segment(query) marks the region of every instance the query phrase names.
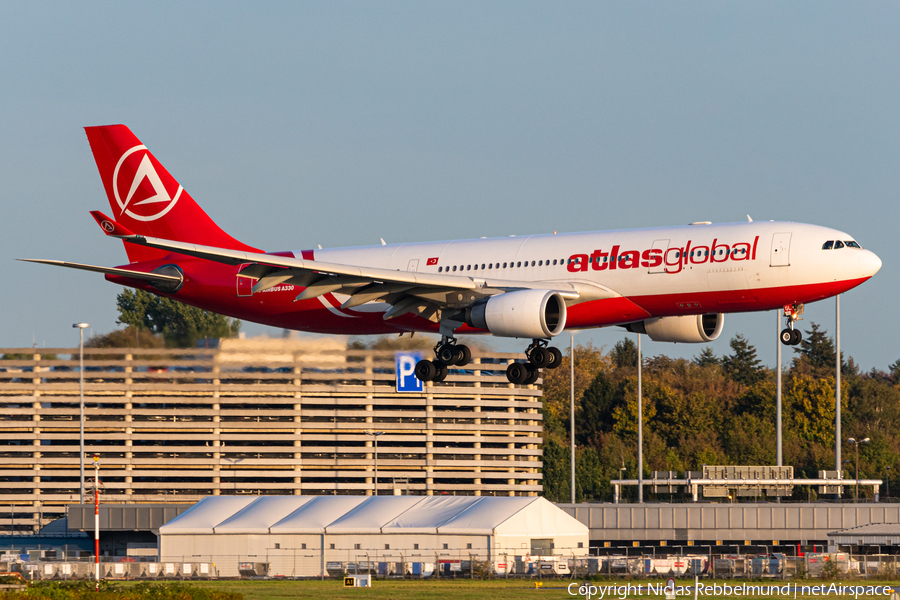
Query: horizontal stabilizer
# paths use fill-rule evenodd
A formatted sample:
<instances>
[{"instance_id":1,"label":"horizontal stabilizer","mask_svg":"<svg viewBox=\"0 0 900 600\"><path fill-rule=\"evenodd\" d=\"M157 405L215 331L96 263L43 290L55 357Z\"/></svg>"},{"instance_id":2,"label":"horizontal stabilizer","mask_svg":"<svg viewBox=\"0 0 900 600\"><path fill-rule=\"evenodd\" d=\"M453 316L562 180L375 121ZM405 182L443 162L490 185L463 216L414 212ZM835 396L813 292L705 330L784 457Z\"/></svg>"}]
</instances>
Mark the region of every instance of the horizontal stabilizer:
<instances>
[{"instance_id":1,"label":"horizontal stabilizer","mask_svg":"<svg viewBox=\"0 0 900 600\"><path fill-rule=\"evenodd\" d=\"M45 264L108 274L144 280L157 283L178 284L182 283L182 277L178 275L169 275L160 273L135 271L127 269L89 265L55 260L37 259L16 259L20 261Z\"/></svg>"}]
</instances>

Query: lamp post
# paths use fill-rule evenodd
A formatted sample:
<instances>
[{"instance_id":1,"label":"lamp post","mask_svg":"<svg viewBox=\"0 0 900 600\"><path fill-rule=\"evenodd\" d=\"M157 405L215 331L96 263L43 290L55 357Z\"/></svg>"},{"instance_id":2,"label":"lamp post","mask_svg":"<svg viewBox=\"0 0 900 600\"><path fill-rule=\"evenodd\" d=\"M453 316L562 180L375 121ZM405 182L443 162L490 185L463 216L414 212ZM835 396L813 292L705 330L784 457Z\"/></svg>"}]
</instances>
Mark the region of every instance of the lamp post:
<instances>
[{"instance_id":1,"label":"lamp post","mask_svg":"<svg viewBox=\"0 0 900 600\"><path fill-rule=\"evenodd\" d=\"M867 437L861 440L857 440L854 438L850 438L846 441L853 444L855 448L855 471L856 469L855 478L856 479L855 486L855 502L858 503L859 479L859 445L870 442L870 438Z\"/></svg>"},{"instance_id":2,"label":"lamp post","mask_svg":"<svg viewBox=\"0 0 900 600\"><path fill-rule=\"evenodd\" d=\"M886 487L886 492L885 496L890 498L889 485L889 481L891 466L887 466L886 469L886 475L885 479Z\"/></svg>"},{"instance_id":3,"label":"lamp post","mask_svg":"<svg viewBox=\"0 0 900 600\"><path fill-rule=\"evenodd\" d=\"M99 455L94 453L93 457L95 473L95 483L94 487L95 495L95 513L94 517L95 533L95 585L96 583L95 591L99 592L100 572L99 541Z\"/></svg>"},{"instance_id":4,"label":"lamp post","mask_svg":"<svg viewBox=\"0 0 900 600\"><path fill-rule=\"evenodd\" d=\"M83 341L84 337L83 333L85 328L89 327L89 323L81 323L73 324L73 328L78 328L80 335L79 353L80 397L80 426L79 430L80 448L80 504L84 504L85 486L84 457L85 452L84 443L84 428L85 416L84 393L84 375L83 352Z\"/></svg>"},{"instance_id":5,"label":"lamp post","mask_svg":"<svg viewBox=\"0 0 900 600\"><path fill-rule=\"evenodd\" d=\"M384 434L384 431L377 432L371 431L366 431L367 435L373 436L374 440L374 494L372 495L378 496L378 467L377 463L378 457L378 437Z\"/></svg>"},{"instance_id":6,"label":"lamp post","mask_svg":"<svg viewBox=\"0 0 900 600\"><path fill-rule=\"evenodd\" d=\"M576 492L575 439L575 416L574 412L575 380L575 372L574 367L575 359L574 336L574 331L570 333L570 474L571 478L570 483L570 502L574 504L576 499Z\"/></svg>"},{"instance_id":7,"label":"lamp post","mask_svg":"<svg viewBox=\"0 0 900 600\"><path fill-rule=\"evenodd\" d=\"M637 387L638 421L638 465L637 469L638 481L638 503L643 505L643 427L642 404L642 361L641 334L637 334Z\"/></svg>"}]
</instances>

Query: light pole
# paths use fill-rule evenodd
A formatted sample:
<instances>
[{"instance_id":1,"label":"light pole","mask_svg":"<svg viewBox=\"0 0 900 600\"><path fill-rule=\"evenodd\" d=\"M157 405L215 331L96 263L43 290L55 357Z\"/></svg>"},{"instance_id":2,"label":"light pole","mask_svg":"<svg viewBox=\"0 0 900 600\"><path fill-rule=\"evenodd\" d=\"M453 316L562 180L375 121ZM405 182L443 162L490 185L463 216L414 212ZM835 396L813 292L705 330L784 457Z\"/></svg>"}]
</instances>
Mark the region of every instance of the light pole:
<instances>
[{"instance_id":1,"label":"light pole","mask_svg":"<svg viewBox=\"0 0 900 600\"><path fill-rule=\"evenodd\" d=\"M236 495L236 464L243 461L245 458L221 458L233 466L231 470L232 474L233 490L233 495ZM221 477L220 478L220 491L222 487ZM168 493L167 489L164 494Z\"/></svg>"},{"instance_id":2,"label":"light pole","mask_svg":"<svg viewBox=\"0 0 900 600\"><path fill-rule=\"evenodd\" d=\"M89 327L89 323L82 323L73 324L73 328L78 328L80 335L79 353L80 395L80 492L80 504L84 504L85 483L84 460L85 449L84 446L84 426L85 416L84 391L83 337L83 333L85 328Z\"/></svg>"},{"instance_id":3,"label":"light pole","mask_svg":"<svg viewBox=\"0 0 900 600\"><path fill-rule=\"evenodd\" d=\"M886 470L886 475L885 479L886 487L886 492L885 496L888 497L890 496L889 489L889 479L891 467L887 465Z\"/></svg>"},{"instance_id":4,"label":"light pole","mask_svg":"<svg viewBox=\"0 0 900 600\"><path fill-rule=\"evenodd\" d=\"M94 453L93 457L95 472L95 516L94 520L95 530L95 582L96 586L95 591L99 592L100 572L99 541L99 455Z\"/></svg>"},{"instance_id":5,"label":"light pole","mask_svg":"<svg viewBox=\"0 0 900 600\"><path fill-rule=\"evenodd\" d=\"M575 427L574 402L575 376L574 363L575 359L574 336L574 332L570 332L570 431L570 473L571 477L570 486L570 502L574 504L576 499L576 494L575 441Z\"/></svg>"},{"instance_id":6,"label":"light pole","mask_svg":"<svg viewBox=\"0 0 900 600\"><path fill-rule=\"evenodd\" d=\"M782 342L776 337L776 420L776 465L779 467L783 466L782 447ZM776 336L780 334L780 311L776 311ZM779 469L779 478L781 477L781 473ZM780 496L776 499L780 502Z\"/></svg>"},{"instance_id":7,"label":"light pole","mask_svg":"<svg viewBox=\"0 0 900 600\"><path fill-rule=\"evenodd\" d=\"M853 444L856 450L855 455L856 462L855 463L855 471L856 469L855 477L856 481L855 492L855 502L858 503L859 479L859 445L870 442L870 438L867 437L861 440L857 440L854 438L850 438L846 441Z\"/></svg>"},{"instance_id":8,"label":"light pole","mask_svg":"<svg viewBox=\"0 0 900 600\"><path fill-rule=\"evenodd\" d=\"M367 435L373 436L374 440L374 494L372 495L378 496L378 467L377 463L378 457L378 437L384 434L384 431L376 432L370 431L366 431Z\"/></svg>"},{"instance_id":9,"label":"light pole","mask_svg":"<svg viewBox=\"0 0 900 600\"><path fill-rule=\"evenodd\" d=\"M638 468L637 472L638 476L638 503L643 504L643 442L642 391L642 363L641 334L637 334L637 391L638 413Z\"/></svg>"}]
</instances>

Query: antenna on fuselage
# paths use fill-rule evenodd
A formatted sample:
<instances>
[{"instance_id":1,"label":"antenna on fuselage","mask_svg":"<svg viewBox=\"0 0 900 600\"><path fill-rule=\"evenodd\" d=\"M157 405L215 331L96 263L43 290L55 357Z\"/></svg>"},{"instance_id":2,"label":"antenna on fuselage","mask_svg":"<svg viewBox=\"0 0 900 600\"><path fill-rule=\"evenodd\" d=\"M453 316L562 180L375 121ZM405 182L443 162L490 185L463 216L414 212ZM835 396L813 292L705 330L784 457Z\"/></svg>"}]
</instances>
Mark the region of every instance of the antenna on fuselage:
<instances>
[{"instance_id":1,"label":"antenna on fuselage","mask_svg":"<svg viewBox=\"0 0 900 600\"><path fill-rule=\"evenodd\" d=\"M746 214L748 222L753 222L753 221L749 214L747 216Z\"/></svg>"}]
</instances>

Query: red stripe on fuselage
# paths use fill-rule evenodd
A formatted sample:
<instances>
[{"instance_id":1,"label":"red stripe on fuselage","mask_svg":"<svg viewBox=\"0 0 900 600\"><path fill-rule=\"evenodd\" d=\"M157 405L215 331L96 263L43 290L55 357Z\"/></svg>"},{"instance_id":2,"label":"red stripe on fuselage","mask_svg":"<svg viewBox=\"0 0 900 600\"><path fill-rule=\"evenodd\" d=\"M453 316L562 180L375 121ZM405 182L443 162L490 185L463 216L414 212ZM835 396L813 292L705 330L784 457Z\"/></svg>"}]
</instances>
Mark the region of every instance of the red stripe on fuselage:
<instances>
[{"instance_id":1,"label":"red stripe on fuselage","mask_svg":"<svg viewBox=\"0 0 900 600\"><path fill-rule=\"evenodd\" d=\"M843 293L867 281L869 277L857 279L792 286L707 292L636 296L628 297L637 305L643 308L655 317L708 313L729 313L763 311L780 308L787 304L804 303L811 303Z\"/></svg>"},{"instance_id":2,"label":"red stripe on fuselage","mask_svg":"<svg viewBox=\"0 0 900 600\"><path fill-rule=\"evenodd\" d=\"M236 296L235 285L238 267L172 254L162 260L133 264L128 267L149 271L166 264L177 264L183 269L185 280L182 289L174 294L162 294L146 282L115 275L106 275L106 279L112 282L162 295L202 308L237 318L288 329L331 334L381 334L408 331L438 332L438 324L416 316L406 315L387 321L383 320L382 313L338 309L356 318L341 317L332 313L317 299L293 301L303 288L291 285L281 285L250 296ZM815 302L847 291L865 282L868 277L851 280L768 288L621 297L579 303L568 308L567 328L587 328L623 324L648 318L719 312L726 313L746 312L776 309L786 304ZM479 333L483 331L464 326L457 333ZM312 251L303 251L304 259L312 259Z\"/></svg>"}]
</instances>

